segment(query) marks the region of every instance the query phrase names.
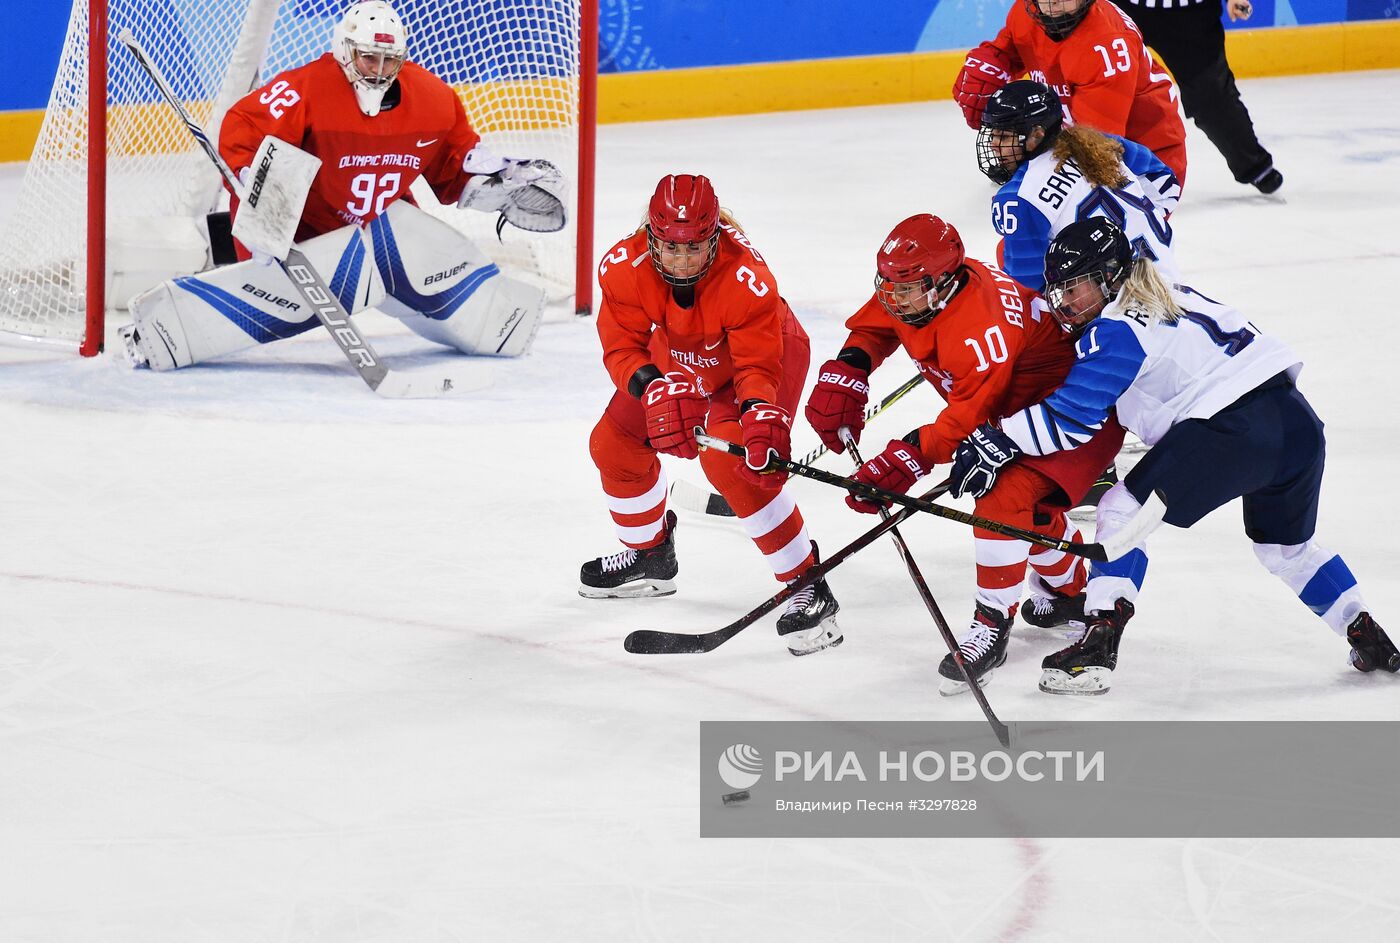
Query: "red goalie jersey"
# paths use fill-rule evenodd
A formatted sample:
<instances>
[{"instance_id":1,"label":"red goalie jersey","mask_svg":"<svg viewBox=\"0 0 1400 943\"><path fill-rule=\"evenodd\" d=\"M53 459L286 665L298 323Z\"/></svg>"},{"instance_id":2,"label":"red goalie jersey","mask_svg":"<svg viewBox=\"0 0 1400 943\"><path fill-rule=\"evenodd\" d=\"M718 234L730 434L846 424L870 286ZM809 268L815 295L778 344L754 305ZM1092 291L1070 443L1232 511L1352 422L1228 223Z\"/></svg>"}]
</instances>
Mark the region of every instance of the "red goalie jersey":
<instances>
[{"instance_id":1,"label":"red goalie jersey","mask_svg":"<svg viewBox=\"0 0 1400 943\"><path fill-rule=\"evenodd\" d=\"M892 317L874 296L846 322L851 333L844 346L860 348L871 356L872 371L901 345L916 362L922 374L948 403L934 422L920 428L920 449L932 464L950 462L957 446L981 423L1000 418L1039 401L1061 385L1075 359L1073 343L1056 322L1039 296L996 268L970 258L965 260L968 281L930 323L915 328Z\"/></svg>"},{"instance_id":2,"label":"red goalie jersey","mask_svg":"<svg viewBox=\"0 0 1400 943\"><path fill-rule=\"evenodd\" d=\"M1013 78L1023 74L1054 88L1074 121L1137 142L1152 151L1174 171L1184 185L1186 168L1185 127L1177 108L1178 93L1166 69L1153 58L1132 20L1108 0L1093 0L1083 19L1064 40L1054 41L1032 17L1021 0L1012 4L1002 31L987 45L996 48Z\"/></svg>"},{"instance_id":3,"label":"red goalie jersey","mask_svg":"<svg viewBox=\"0 0 1400 943\"><path fill-rule=\"evenodd\" d=\"M637 370L650 362L666 373L676 369L695 376L699 390L709 397L732 381L737 402L755 399L778 403L785 336L806 336L786 302L779 295L776 281L761 256L750 247L744 234L732 226L721 225L715 259L704 278L695 285L694 305L685 309L675 302L671 287L652 268L645 228L615 245L598 269L602 298L597 325L604 350L604 364L616 387L624 393Z\"/></svg>"},{"instance_id":4,"label":"red goalie jersey","mask_svg":"<svg viewBox=\"0 0 1400 943\"><path fill-rule=\"evenodd\" d=\"M372 117L365 116L339 63L328 53L302 67L282 73L235 104L223 121L218 149L236 175L249 166L265 135L269 134L319 156L323 162L310 190L296 238L300 241L348 225L361 225L383 212L395 200L407 197L412 183L422 175L444 203L456 202L470 176L461 171L465 156L479 141L455 92L446 83L415 63L405 62L397 77L398 104Z\"/></svg>"}]
</instances>

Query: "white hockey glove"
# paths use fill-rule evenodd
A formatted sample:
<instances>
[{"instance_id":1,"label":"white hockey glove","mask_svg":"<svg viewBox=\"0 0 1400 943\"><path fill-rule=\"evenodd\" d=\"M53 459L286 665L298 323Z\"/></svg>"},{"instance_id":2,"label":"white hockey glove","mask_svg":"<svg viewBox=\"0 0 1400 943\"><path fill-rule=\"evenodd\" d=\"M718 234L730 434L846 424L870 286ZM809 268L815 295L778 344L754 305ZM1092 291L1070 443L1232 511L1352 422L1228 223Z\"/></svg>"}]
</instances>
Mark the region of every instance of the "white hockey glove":
<instances>
[{"instance_id":1,"label":"white hockey glove","mask_svg":"<svg viewBox=\"0 0 1400 943\"><path fill-rule=\"evenodd\" d=\"M543 159L528 160L498 157L479 145L467 155L463 165L464 172L474 175L465 188L458 202L458 207L502 214L497 226L498 236L505 222L530 232L553 232L562 229L566 222L566 212L563 201L564 185L563 175L553 163Z\"/></svg>"}]
</instances>

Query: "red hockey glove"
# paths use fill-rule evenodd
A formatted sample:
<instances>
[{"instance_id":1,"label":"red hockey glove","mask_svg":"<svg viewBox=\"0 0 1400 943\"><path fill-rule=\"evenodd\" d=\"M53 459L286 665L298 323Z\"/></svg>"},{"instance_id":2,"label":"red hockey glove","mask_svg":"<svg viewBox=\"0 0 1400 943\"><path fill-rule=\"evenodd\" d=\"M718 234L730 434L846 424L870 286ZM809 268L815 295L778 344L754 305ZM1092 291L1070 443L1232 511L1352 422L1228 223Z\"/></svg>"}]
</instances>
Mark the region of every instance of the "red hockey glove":
<instances>
[{"instance_id":1,"label":"red hockey glove","mask_svg":"<svg viewBox=\"0 0 1400 943\"><path fill-rule=\"evenodd\" d=\"M881 454L863 464L852 477L856 480L891 491L906 493L913 484L928 473L929 467L918 448L901 439L892 440ZM845 502L853 509L862 513L876 513L883 507L888 508L891 502L887 500L879 502L849 494Z\"/></svg>"},{"instance_id":2,"label":"red hockey glove","mask_svg":"<svg viewBox=\"0 0 1400 943\"><path fill-rule=\"evenodd\" d=\"M746 452L745 461L740 467L740 473L744 478L766 490L776 490L782 487L788 476L786 471L760 472L768 465L770 454L784 461L791 460L790 428L791 419L785 410L778 406L763 402L758 402L743 413L740 419L743 443Z\"/></svg>"},{"instance_id":3,"label":"red hockey glove","mask_svg":"<svg viewBox=\"0 0 1400 943\"><path fill-rule=\"evenodd\" d=\"M1010 62L1002 51L988 43L984 43L968 53L962 69L953 86L953 96L962 109L967 123L974 131L980 128L984 108L989 97L1012 79L1009 72Z\"/></svg>"},{"instance_id":4,"label":"red hockey glove","mask_svg":"<svg viewBox=\"0 0 1400 943\"><path fill-rule=\"evenodd\" d=\"M646 412L647 437L652 448L661 453L687 459L697 458L699 452L693 428L704 424L708 410L708 400L683 373L674 372L653 380L645 389L642 399Z\"/></svg>"},{"instance_id":5,"label":"red hockey glove","mask_svg":"<svg viewBox=\"0 0 1400 943\"><path fill-rule=\"evenodd\" d=\"M844 452L845 445L838 436L838 430L846 426L858 444L865 422L864 410L868 401L869 388L867 372L839 359L834 359L824 363L820 370L817 383L810 396L805 411L807 420L827 448L839 454Z\"/></svg>"}]
</instances>

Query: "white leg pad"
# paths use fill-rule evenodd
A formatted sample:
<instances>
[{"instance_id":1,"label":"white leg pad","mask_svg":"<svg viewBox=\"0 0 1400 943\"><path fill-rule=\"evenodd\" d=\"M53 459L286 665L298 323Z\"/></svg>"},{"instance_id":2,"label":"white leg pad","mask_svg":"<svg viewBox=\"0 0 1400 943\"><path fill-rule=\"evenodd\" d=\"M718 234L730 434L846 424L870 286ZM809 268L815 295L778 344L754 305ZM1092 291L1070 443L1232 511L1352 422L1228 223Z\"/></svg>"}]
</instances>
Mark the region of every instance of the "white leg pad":
<instances>
[{"instance_id":1,"label":"white leg pad","mask_svg":"<svg viewBox=\"0 0 1400 943\"><path fill-rule=\"evenodd\" d=\"M153 370L167 370L202 362L315 328L317 320L280 267L249 261L167 281L137 296L130 302L136 336L131 344ZM303 251L352 313L379 302L383 292L358 230L349 226L305 242Z\"/></svg>"},{"instance_id":2,"label":"white leg pad","mask_svg":"<svg viewBox=\"0 0 1400 943\"><path fill-rule=\"evenodd\" d=\"M385 286L386 298L377 306L425 338L470 354L515 357L527 353L539 328L546 299L545 290L505 276L460 231L401 200L369 225L377 268Z\"/></svg>"}]
</instances>

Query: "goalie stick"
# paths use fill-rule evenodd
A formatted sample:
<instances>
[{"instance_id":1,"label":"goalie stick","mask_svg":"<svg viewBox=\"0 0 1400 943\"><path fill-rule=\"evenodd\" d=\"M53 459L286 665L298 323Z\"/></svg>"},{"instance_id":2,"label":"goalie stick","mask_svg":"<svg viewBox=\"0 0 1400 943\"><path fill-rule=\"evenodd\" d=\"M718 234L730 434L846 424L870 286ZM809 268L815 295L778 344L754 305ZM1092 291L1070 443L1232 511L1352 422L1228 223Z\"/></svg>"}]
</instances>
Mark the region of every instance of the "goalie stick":
<instances>
[{"instance_id":1,"label":"goalie stick","mask_svg":"<svg viewBox=\"0 0 1400 943\"><path fill-rule=\"evenodd\" d=\"M934 621L953 661L983 713L999 743L1005 748L1011 745L1010 731L1006 724L1000 721L991 707L981 686L970 674L957 642L908 547L898 529L891 529L890 535L898 553L905 564L912 582ZM858 469L864 463L854 438L847 427L843 427L837 432ZM890 512L882 507L879 513L883 520L890 519Z\"/></svg>"},{"instance_id":2,"label":"goalie stick","mask_svg":"<svg viewBox=\"0 0 1400 943\"><path fill-rule=\"evenodd\" d=\"M723 496L683 479L678 479L670 485L669 495L670 501L676 507L695 513L727 518L733 518L737 516ZM866 409L864 418L867 422L896 403L923 381L923 376L921 372L904 383L874 406ZM823 442L801 459L802 464L810 465L830 450Z\"/></svg>"},{"instance_id":3,"label":"goalie stick","mask_svg":"<svg viewBox=\"0 0 1400 943\"><path fill-rule=\"evenodd\" d=\"M890 516L830 556L820 561L774 595L738 619L719 629L699 634L644 629L631 632L623 641L624 650L634 654L686 654L707 653L717 648L776 608L796 593L819 580L853 554L871 544L913 514L914 510L906 508ZM936 497L948 489L946 482L929 492L928 497Z\"/></svg>"},{"instance_id":4,"label":"goalie stick","mask_svg":"<svg viewBox=\"0 0 1400 943\"><path fill-rule=\"evenodd\" d=\"M366 338L352 325L349 314L301 250L293 242L283 258L275 259L283 272L366 384L375 392L388 398L420 398L484 388L490 381L490 373L478 369L442 374L413 374L392 370L384 365ZM233 192L242 198L244 189L204 131L176 96L163 74L151 60L129 29L124 29L117 38L131 53L144 72L149 76L190 133L219 171Z\"/></svg>"},{"instance_id":5,"label":"goalie stick","mask_svg":"<svg viewBox=\"0 0 1400 943\"><path fill-rule=\"evenodd\" d=\"M1117 559L1137 545L1163 518L1165 504L1159 493L1149 496L1143 507L1127 525L1101 543L1084 543L1049 537L1043 534L933 503L927 500L892 491L806 465L776 458L771 452L767 468L780 470L828 484L881 503L890 502L939 517L1102 563ZM741 458L747 454L742 446L709 435L697 426L695 436L702 447L722 450Z\"/></svg>"}]
</instances>

